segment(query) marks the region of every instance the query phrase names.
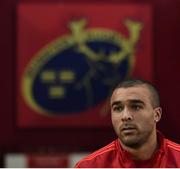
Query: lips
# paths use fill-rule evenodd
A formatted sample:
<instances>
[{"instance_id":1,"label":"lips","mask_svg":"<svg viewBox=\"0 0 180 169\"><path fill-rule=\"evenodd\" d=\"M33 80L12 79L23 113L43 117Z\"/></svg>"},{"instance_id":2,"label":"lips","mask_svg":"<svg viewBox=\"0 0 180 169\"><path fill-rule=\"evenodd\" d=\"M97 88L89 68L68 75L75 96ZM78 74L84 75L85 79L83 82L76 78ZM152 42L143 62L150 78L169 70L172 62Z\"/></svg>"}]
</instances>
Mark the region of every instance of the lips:
<instances>
[{"instance_id":1,"label":"lips","mask_svg":"<svg viewBox=\"0 0 180 169\"><path fill-rule=\"evenodd\" d=\"M129 130L133 130L137 128L129 127L124 127L126 128L122 128L122 131Z\"/></svg>"},{"instance_id":2,"label":"lips","mask_svg":"<svg viewBox=\"0 0 180 169\"><path fill-rule=\"evenodd\" d=\"M131 124L125 124L121 126L120 130L123 132L130 132L136 130L136 126Z\"/></svg>"}]
</instances>

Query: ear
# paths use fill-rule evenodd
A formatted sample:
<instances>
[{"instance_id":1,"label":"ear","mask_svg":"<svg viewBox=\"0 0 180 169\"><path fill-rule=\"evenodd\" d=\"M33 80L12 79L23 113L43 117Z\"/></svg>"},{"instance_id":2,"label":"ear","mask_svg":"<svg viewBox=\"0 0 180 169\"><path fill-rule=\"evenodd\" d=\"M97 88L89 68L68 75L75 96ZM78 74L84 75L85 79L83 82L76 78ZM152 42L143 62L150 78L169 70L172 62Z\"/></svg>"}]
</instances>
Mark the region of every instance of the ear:
<instances>
[{"instance_id":1,"label":"ear","mask_svg":"<svg viewBox=\"0 0 180 169\"><path fill-rule=\"evenodd\" d=\"M159 122L161 118L162 114L162 108L160 107L158 107L154 109L154 119L155 123Z\"/></svg>"}]
</instances>

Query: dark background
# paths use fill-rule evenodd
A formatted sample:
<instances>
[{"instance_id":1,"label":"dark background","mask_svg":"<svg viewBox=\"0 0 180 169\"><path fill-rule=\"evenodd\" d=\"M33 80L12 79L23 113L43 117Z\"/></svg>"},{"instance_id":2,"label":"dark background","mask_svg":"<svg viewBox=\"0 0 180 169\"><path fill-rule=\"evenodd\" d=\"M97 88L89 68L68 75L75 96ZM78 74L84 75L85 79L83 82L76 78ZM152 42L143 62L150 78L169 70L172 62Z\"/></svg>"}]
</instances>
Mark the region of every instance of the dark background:
<instances>
[{"instance_id":1,"label":"dark background","mask_svg":"<svg viewBox=\"0 0 180 169\"><path fill-rule=\"evenodd\" d=\"M69 152L74 151L92 151L107 144L116 137L112 128L73 129L70 128L26 130L18 129L15 124L16 112L16 101L15 97L16 83L16 32L15 28L16 24L16 11L15 13L16 5L21 1L13 0L2 0L0 7L0 85L0 134L1 132L0 141L0 149L1 157L6 152L50 151L54 150L57 151L65 151ZM161 103L163 110L163 117L158 127L163 133L167 137L174 141L180 143L180 134L179 129L180 111L178 106L180 105L180 77L179 73L180 67L180 0L111 0L111 2L108 0L103 2L125 4L130 3L139 4L146 3L152 5L153 13L153 30L154 72L154 83L159 90L161 98ZM43 0L22 0L22 2L56 2L62 2L66 3L71 2L81 2L85 3L89 0L74 1L66 0L67 1ZM92 0L90 2L100 2L102 1Z\"/></svg>"}]
</instances>

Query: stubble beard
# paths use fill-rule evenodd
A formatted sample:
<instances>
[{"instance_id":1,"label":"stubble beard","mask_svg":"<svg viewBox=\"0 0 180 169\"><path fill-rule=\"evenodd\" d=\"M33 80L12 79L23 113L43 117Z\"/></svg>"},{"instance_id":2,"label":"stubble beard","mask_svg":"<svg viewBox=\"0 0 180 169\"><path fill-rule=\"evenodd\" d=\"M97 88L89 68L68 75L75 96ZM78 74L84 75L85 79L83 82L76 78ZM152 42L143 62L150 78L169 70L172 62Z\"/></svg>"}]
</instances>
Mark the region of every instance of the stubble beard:
<instances>
[{"instance_id":1,"label":"stubble beard","mask_svg":"<svg viewBox=\"0 0 180 169\"><path fill-rule=\"evenodd\" d=\"M152 130L141 132L137 130L135 134L129 135L131 134L127 135L126 135L122 133L119 134L119 138L122 144L126 146L131 148L136 149L142 146L149 138L153 131L154 130Z\"/></svg>"}]
</instances>

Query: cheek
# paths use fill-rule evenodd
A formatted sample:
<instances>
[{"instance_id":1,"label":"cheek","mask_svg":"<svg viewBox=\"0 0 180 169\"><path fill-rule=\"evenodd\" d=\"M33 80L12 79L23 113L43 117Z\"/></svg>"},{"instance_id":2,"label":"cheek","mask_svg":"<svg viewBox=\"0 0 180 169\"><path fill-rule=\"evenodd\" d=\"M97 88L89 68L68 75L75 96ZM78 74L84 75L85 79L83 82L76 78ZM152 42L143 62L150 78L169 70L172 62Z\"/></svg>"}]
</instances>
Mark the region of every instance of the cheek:
<instances>
[{"instance_id":1,"label":"cheek","mask_svg":"<svg viewBox=\"0 0 180 169\"><path fill-rule=\"evenodd\" d=\"M154 121L153 116L150 116L146 117L140 118L136 121L137 123L137 124L139 127L140 128L143 130L145 130L149 128L152 128L154 125Z\"/></svg>"},{"instance_id":2,"label":"cheek","mask_svg":"<svg viewBox=\"0 0 180 169\"><path fill-rule=\"evenodd\" d=\"M111 116L112 123L114 128L119 128L119 127L121 124L121 118L117 115L112 113Z\"/></svg>"}]
</instances>

